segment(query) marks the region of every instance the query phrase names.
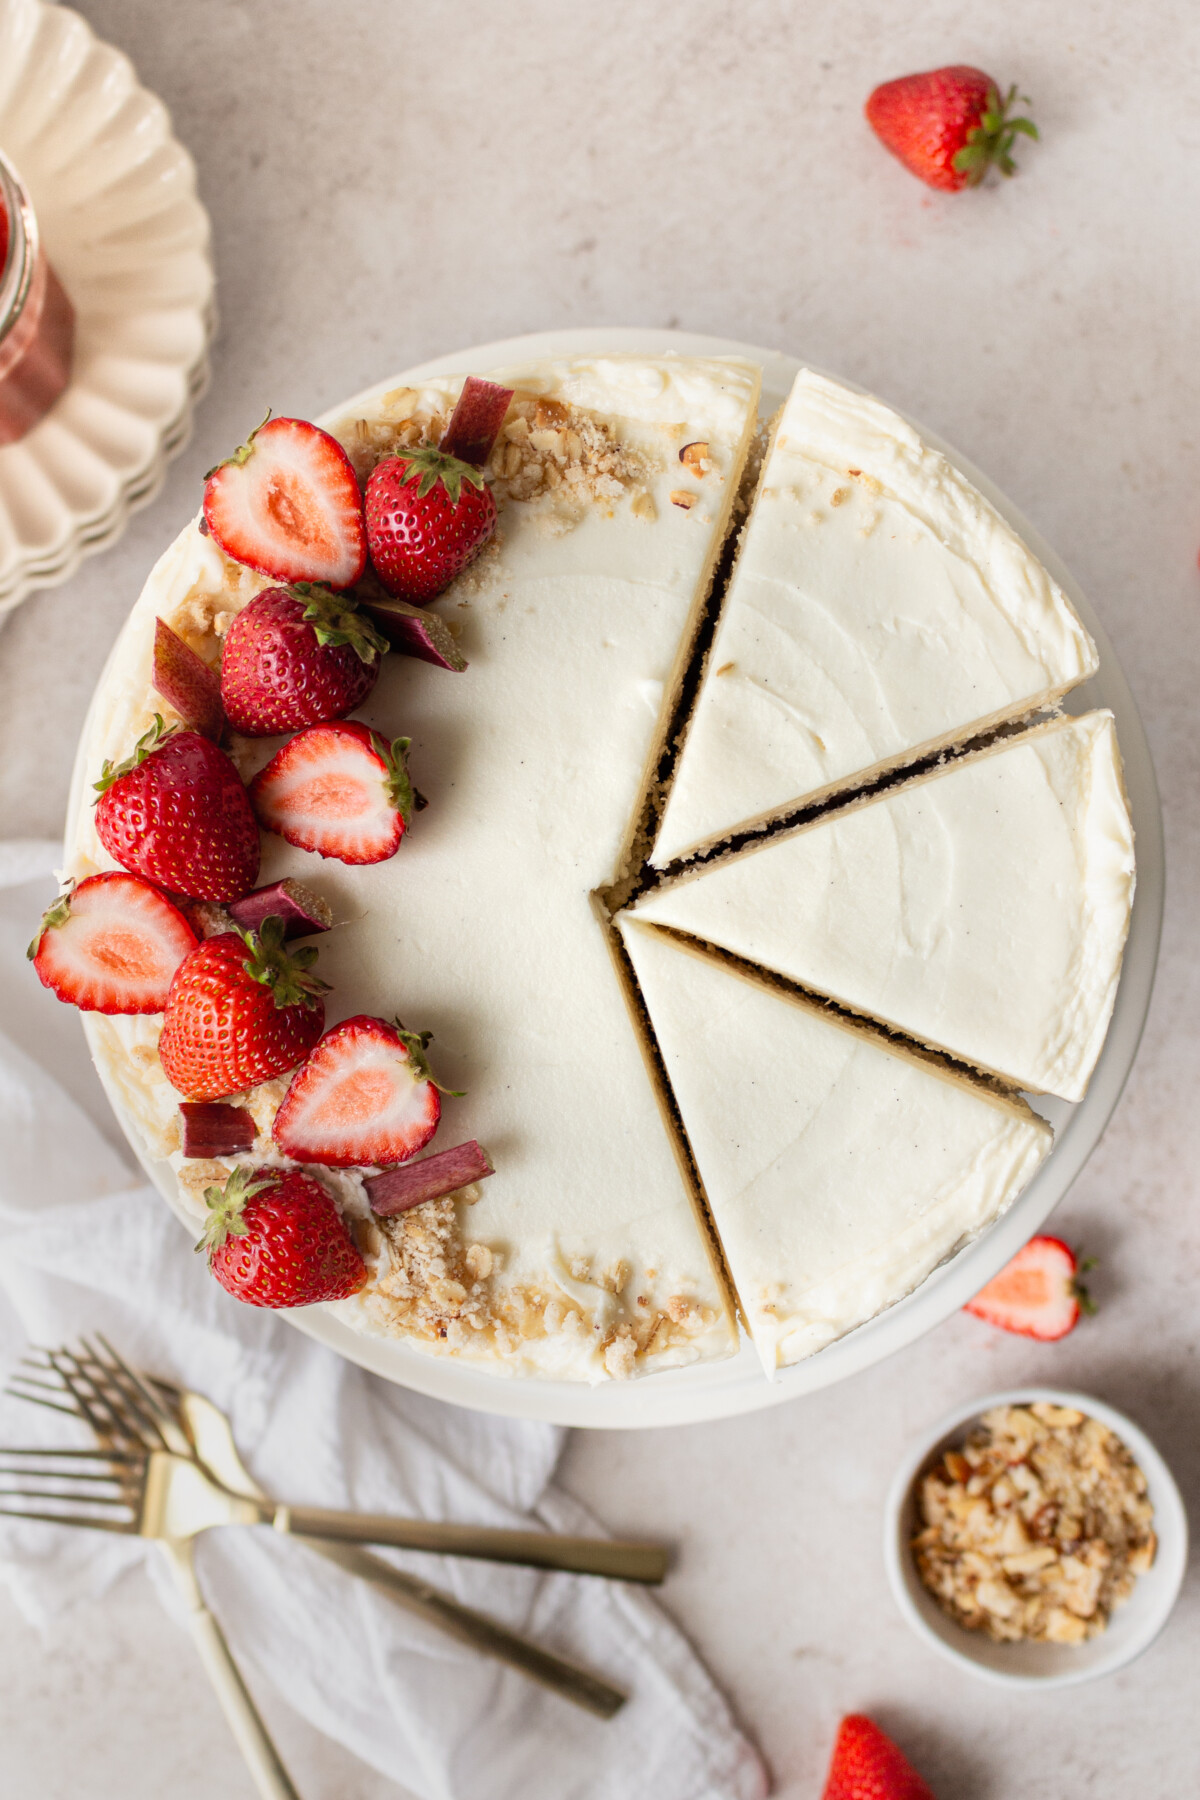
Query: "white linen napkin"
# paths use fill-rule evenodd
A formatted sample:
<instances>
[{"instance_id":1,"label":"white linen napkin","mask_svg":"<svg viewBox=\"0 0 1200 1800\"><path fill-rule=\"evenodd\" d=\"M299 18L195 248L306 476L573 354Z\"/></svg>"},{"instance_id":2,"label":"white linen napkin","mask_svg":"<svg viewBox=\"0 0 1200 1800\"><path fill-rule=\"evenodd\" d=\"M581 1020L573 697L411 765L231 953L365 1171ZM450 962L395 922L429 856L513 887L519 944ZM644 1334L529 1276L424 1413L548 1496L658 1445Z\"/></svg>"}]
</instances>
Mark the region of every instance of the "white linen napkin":
<instances>
[{"instance_id":1,"label":"white linen napkin","mask_svg":"<svg viewBox=\"0 0 1200 1800\"><path fill-rule=\"evenodd\" d=\"M292 1501L508 1525L534 1520L568 1533L599 1530L587 1511L550 1481L564 1438L558 1428L458 1410L391 1385L349 1364L269 1313L236 1303L204 1272L181 1225L79 1105L89 1082L74 1014L41 989L23 951L52 892L56 844L0 843L0 990L6 997L0 1068L0 1373L7 1374L27 1341L53 1345L99 1329L135 1364L198 1389L229 1413L244 1461L269 1492ZM239 1661L325 1733L427 1800L594 1800L759 1800L769 1789L762 1763L684 1638L645 1591L597 1580L389 1552L465 1601L608 1677L632 1696L615 1720L603 1723L489 1659L467 1650L369 1587L268 1530L238 1528L207 1533L196 1546L200 1581ZM139 1541L30 1523L0 1525L0 1574L34 1623L98 1593L149 1552ZM0 1444L79 1441L73 1423L7 1398L0 1400ZM156 1553L148 1562L169 1609L176 1601Z\"/></svg>"}]
</instances>

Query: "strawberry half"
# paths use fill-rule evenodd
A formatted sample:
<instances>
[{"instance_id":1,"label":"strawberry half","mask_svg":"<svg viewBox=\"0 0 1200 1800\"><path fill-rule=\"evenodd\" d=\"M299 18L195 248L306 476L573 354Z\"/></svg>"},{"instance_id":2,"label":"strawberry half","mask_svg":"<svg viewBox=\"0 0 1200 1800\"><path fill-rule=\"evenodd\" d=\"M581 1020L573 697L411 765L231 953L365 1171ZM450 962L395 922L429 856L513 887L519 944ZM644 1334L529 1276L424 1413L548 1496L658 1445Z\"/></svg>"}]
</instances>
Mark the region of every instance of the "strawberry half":
<instances>
[{"instance_id":1,"label":"strawberry half","mask_svg":"<svg viewBox=\"0 0 1200 1800\"><path fill-rule=\"evenodd\" d=\"M231 759L210 740L196 731L168 729L158 714L153 727L139 741L131 757L117 766L106 761L97 784L96 825L101 842L119 864L162 887L195 900L222 901L239 898L254 887L259 865L259 833L247 793Z\"/></svg>"},{"instance_id":2,"label":"strawberry half","mask_svg":"<svg viewBox=\"0 0 1200 1800\"><path fill-rule=\"evenodd\" d=\"M209 472L204 493L204 517L209 533L231 558L279 581L321 582L338 589L349 587L361 577L367 559L361 495L352 465L338 441L313 423L289 418L267 419L231 457Z\"/></svg>"},{"instance_id":3,"label":"strawberry half","mask_svg":"<svg viewBox=\"0 0 1200 1800\"><path fill-rule=\"evenodd\" d=\"M198 942L184 915L152 885L134 875L111 872L87 878L63 896L44 914L41 927L28 952L43 985L81 1010L113 1014L151 1014L163 1011L174 972Z\"/></svg>"},{"instance_id":4,"label":"strawberry half","mask_svg":"<svg viewBox=\"0 0 1200 1800\"><path fill-rule=\"evenodd\" d=\"M255 777L248 792L261 824L293 845L352 865L382 862L395 854L411 819L416 799L406 765L407 737L388 742L361 723L345 721L309 727L292 738Z\"/></svg>"},{"instance_id":5,"label":"strawberry half","mask_svg":"<svg viewBox=\"0 0 1200 1800\"><path fill-rule=\"evenodd\" d=\"M294 1077L273 1122L273 1138L281 1151L294 1160L337 1167L399 1164L426 1146L437 1130L441 1111L440 1093L425 1055L429 1034L416 1034L372 1016L358 1015L329 1030Z\"/></svg>"},{"instance_id":6,"label":"strawberry half","mask_svg":"<svg viewBox=\"0 0 1200 1800\"><path fill-rule=\"evenodd\" d=\"M915 175L929 186L949 192L977 185L993 165L1008 177L1017 171L1011 153L1018 133L1037 139L1038 129L1029 118L1008 116L1018 94L1014 85L1002 100L997 84L984 72L968 65L952 65L890 81L877 87L866 100L865 117L882 143Z\"/></svg>"},{"instance_id":7,"label":"strawberry half","mask_svg":"<svg viewBox=\"0 0 1200 1800\"><path fill-rule=\"evenodd\" d=\"M894 1743L872 1720L864 1715L848 1715L840 1723L822 1800L935 1800L932 1791Z\"/></svg>"},{"instance_id":8,"label":"strawberry half","mask_svg":"<svg viewBox=\"0 0 1200 1800\"><path fill-rule=\"evenodd\" d=\"M208 1213L205 1235L196 1250L208 1252L210 1270L229 1294L245 1303L270 1308L303 1306L346 1298L361 1290L367 1278L367 1269L330 1195L316 1179L301 1172L236 1167L224 1187L205 1190Z\"/></svg>"},{"instance_id":9,"label":"strawberry half","mask_svg":"<svg viewBox=\"0 0 1200 1800\"><path fill-rule=\"evenodd\" d=\"M365 701L377 682L388 640L353 601L317 584L299 583L290 588L270 587L259 594L232 620L224 642L219 691L230 725L245 736L269 736L340 718Z\"/></svg>"},{"instance_id":10,"label":"strawberry half","mask_svg":"<svg viewBox=\"0 0 1200 1800\"><path fill-rule=\"evenodd\" d=\"M425 603L440 594L476 557L495 530L497 512L492 492L478 469L432 446L422 446L382 460L372 471L366 486L365 513L369 548L375 572L391 594L411 603Z\"/></svg>"},{"instance_id":11,"label":"strawberry half","mask_svg":"<svg viewBox=\"0 0 1200 1800\"><path fill-rule=\"evenodd\" d=\"M168 994L158 1052L165 1074L177 1091L196 1101L222 1100L296 1067L319 1040L324 1026L323 994L328 985L310 972L318 954L313 946L284 950L282 920L270 916L258 932L230 932L205 940L180 963Z\"/></svg>"},{"instance_id":12,"label":"strawberry half","mask_svg":"<svg viewBox=\"0 0 1200 1800\"><path fill-rule=\"evenodd\" d=\"M1080 1263L1071 1248L1059 1238L1043 1235L1032 1238L1002 1270L963 1309L1007 1331L1045 1341L1055 1341L1067 1335L1078 1322L1081 1312L1095 1313L1096 1307L1079 1276L1095 1265L1093 1258Z\"/></svg>"}]
</instances>

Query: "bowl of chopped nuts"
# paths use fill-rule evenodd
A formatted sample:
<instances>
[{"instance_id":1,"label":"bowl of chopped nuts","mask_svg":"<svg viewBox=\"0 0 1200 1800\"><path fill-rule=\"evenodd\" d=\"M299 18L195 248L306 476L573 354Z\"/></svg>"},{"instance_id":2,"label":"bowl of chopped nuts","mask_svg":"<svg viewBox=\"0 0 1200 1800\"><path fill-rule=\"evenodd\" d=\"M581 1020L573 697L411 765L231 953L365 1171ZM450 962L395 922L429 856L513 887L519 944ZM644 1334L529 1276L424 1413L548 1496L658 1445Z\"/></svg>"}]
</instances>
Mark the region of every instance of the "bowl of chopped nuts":
<instances>
[{"instance_id":1,"label":"bowl of chopped nuts","mask_svg":"<svg viewBox=\"0 0 1200 1800\"><path fill-rule=\"evenodd\" d=\"M910 1453L894 1478L886 1505L885 1560L895 1599L912 1628L940 1653L989 1681L1012 1687L1065 1687L1098 1678L1128 1664L1155 1640L1172 1610L1186 1569L1188 1522L1177 1484L1155 1447L1131 1419L1090 1396L1040 1387L1005 1391L964 1405L934 1427Z\"/></svg>"}]
</instances>

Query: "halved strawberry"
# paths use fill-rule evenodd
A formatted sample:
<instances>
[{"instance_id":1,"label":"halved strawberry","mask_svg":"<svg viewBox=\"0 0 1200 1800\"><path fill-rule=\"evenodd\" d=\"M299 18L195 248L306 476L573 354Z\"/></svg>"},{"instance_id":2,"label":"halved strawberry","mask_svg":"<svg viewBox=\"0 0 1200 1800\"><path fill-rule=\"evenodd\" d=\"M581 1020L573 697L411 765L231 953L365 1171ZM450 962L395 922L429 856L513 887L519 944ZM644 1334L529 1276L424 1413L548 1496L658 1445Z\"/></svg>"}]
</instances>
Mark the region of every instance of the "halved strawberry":
<instances>
[{"instance_id":1,"label":"halved strawberry","mask_svg":"<svg viewBox=\"0 0 1200 1800\"><path fill-rule=\"evenodd\" d=\"M1081 1312L1094 1313L1096 1306L1078 1277L1094 1265L1094 1258L1079 1262L1074 1252L1059 1238L1043 1235L1032 1238L1002 1270L963 1309L1009 1332L1052 1342L1067 1335L1077 1323Z\"/></svg>"},{"instance_id":2,"label":"halved strawberry","mask_svg":"<svg viewBox=\"0 0 1200 1800\"><path fill-rule=\"evenodd\" d=\"M891 1739L868 1716L851 1714L843 1718L840 1724L822 1800L935 1800L932 1791Z\"/></svg>"},{"instance_id":3,"label":"halved strawberry","mask_svg":"<svg viewBox=\"0 0 1200 1800\"><path fill-rule=\"evenodd\" d=\"M339 590L350 586L360 578L366 563L366 537L362 499L353 468L343 448L331 435L309 422L286 417L265 421L231 457L209 472L204 493L204 517L210 534L231 558L280 581L321 582Z\"/></svg>"},{"instance_id":4,"label":"halved strawberry","mask_svg":"<svg viewBox=\"0 0 1200 1800\"><path fill-rule=\"evenodd\" d=\"M151 884L132 874L112 872L89 877L62 896L43 916L41 927L28 952L42 983L61 999L83 1010L112 1014L149 1014L163 1012L173 975L188 954L197 947L197 939L182 913Z\"/></svg>"},{"instance_id":5,"label":"halved strawberry","mask_svg":"<svg viewBox=\"0 0 1200 1800\"><path fill-rule=\"evenodd\" d=\"M391 744L359 722L343 721L309 727L292 738L257 775L249 788L251 801L262 825L294 845L353 865L385 861L397 852L416 802L406 763L408 738L396 738Z\"/></svg>"},{"instance_id":6,"label":"halved strawberry","mask_svg":"<svg viewBox=\"0 0 1200 1800\"><path fill-rule=\"evenodd\" d=\"M339 1167L398 1164L413 1156L429 1142L440 1123L440 1088L432 1076L426 1054L428 1034L415 1034L375 1017L357 1015L328 1030L293 1078L272 1126L275 1142L283 1153L297 1161Z\"/></svg>"}]
</instances>

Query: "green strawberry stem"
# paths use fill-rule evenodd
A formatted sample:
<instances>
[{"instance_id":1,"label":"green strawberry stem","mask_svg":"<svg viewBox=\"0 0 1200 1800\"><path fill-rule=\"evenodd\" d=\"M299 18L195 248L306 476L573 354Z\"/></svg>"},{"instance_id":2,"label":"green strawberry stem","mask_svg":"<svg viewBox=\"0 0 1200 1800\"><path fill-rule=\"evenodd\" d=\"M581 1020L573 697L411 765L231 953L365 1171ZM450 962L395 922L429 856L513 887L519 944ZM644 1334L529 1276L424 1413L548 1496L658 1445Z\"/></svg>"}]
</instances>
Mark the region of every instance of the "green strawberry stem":
<instances>
[{"instance_id":1,"label":"green strawberry stem","mask_svg":"<svg viewBox=\"0 0 1200 1800\"><path fill-rule=\"evenodd\" d=\"M1011 154L1018 132L1036 140L1040 134L1032 120L1025 117L1010 118L1007 111L1017 100L1017 90L1014 84L1002 101L995 86L989 90L986 105L978 123L967 132L965 145L957 151L952 160L953 169L967 175L969 186L978 185L990 167L995 166L1007 177L1017 171ZM1027 97L1021 96L1022 104L1030 104Z\"/></svg>"},{"instance_id":2,"label":"green strawberry stem","mask_svg":"<svg viewBox=\"0 0 1200 1800\"><path fill-rule=\"evenodd\" d=\"M247 1166L239 1165L231 1172L224 1188L212 1187L206 1189L204 1196L208 1210L203 1237L194 1247L196 1252L207 1251L210 1259L228 1238L248 1235L248 1227L243 1216L245 1204L253 1196L271 1186L271 1178Z\"/></svg>"},{"instance_id":3,"label":"green strawberry stem","mask_svg":"<svg viewBox=\"0 0 1200 1800\"><path fill-rule=\"evenodd\" d=\"M263 418L248 435L248 439L229 456L207 471L204 480L208 480L221 468L230 464L240 466L244 465L253 453L254 439L270 419L272 410L269 406Z\"/></svg>"},{"instance_id":4,"label":"green strawberry stem","mask_svg":"<svg viewBox=\"0 0 1200 1800\"><path fill-rule=\"evenodd\" d=\"M298 582L290 584L289 591L305 602L304 619L313 625L317 643L326 646L350 646L363 664L369 666L390 648L388 640L370 619L360 612L354 600L321 584Z\"/></svg>"},{"instance_id":5,"label":"green strawberry stem","mask_svg":"<svg viewBox=\"0 0 1200 1800\"><path fill-rule=\"evenodd\" d=\"M92 785L98 794L103 794L118 780L138 767L176 732L177 726L167 727L162 715L155 713L153 726L137 741L132 755L117 765L106 759L102 765L101 778Z\"/></svg>"},{"instance_id":6,"label":"green strawberry stem","mask_svg":"<svg viewBox=\"0 0 1200 1800\"><path fill-rule=\"evenodd\" d=\"M407 737L398 737L389 744L377 734L373 734L373 747L384 762L387 773L386 783L389 802L400 815L406 829L410 824L414 808L419 808L420 800L413 785L407 763L407 754L412 740Z\"/></svg>"},{"instance_id":7,"label":"green strawberry stem","mask_svg":"<svg viewBox=\"0 0 1200 1800\"><path fill-rule=\"evenodd\" d=\"M43 914L39 931L28 947L27 958L32 961L36 956L41 944L43 935L49 930L60 928L66 923L70 915L71 900L75 884L73 879L69 879L64 891L58 898Z\"/></svg>"},{"instance_id":8,"label":"green strawberry stem","mask_svg":"<svg viewBox=\"0 0 1200 1800\"><path fill-rule=\"evenodd\" d=\"M480 489L487 484L479 471L460 459L432 445L422 445L409 449L395 451L396 458L406 464L410 472L405 475L404 486L418 478L417 498L424 499L440 480L452 504L458 505L463 482Z\"/></svg>"},{"instance_id":9,"label":"green strawberry stem","mask_svg":"<svg viewBox=\"0 0 1200 1800\"><path fill-rule=\"evenodd\" d=\"M269 914L262 922L258 930L239 930L251 954L243 966L252 979L270 988L276 1008L299 1005L312 1009L320 996L330 991L329 984L309 972L319 955L316 946L305 946L289 951L284 947L285 921L278 914Z\"/></svg>"},{"instance_id":10,"label":"green strawberry stem","mask_svg":"<svg viewBox=\"0 0 1200 1800\"><path fill-rule=\"evenodd\" d=\"M1098 1313L1098 1305L1083 1282L1080 1277L1099 1265L1099 1259L1091 1257L1077 1261L1076 1275L1071 1284L1071 1290L1083 1315L1091 1317Z\"/></svg>"},{"instance_id":11,"label":"green strawberry stem","mask_svg":"<svg viewBox=\"0 0 1200 1800\"><path fill-rule=\"evenodd\" d=\"M440 1083L433 1075L426 1052L433 1035L431 1031L410 1032L397 1017L393 1022L396 1031L407 1052L414 1074L418 1080L427 1082L440 1092L450 1097L465 1097L465 1090L452 1090Z\"/></svg>"}]
</instances>

